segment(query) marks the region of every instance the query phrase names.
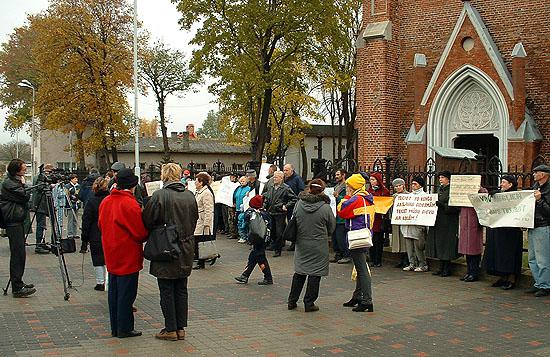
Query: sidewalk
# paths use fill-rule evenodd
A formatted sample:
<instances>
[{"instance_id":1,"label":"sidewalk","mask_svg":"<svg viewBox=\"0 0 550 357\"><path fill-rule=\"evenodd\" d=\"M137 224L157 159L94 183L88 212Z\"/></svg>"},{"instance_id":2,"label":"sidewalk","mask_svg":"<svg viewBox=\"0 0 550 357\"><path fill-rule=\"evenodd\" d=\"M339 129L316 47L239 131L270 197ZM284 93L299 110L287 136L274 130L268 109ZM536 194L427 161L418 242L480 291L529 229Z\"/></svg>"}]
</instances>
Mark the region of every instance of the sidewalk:
<instances>
[{"instance_id":1,"label":"sidewalk","mask_svg":"<svg viewBox=\"0 0 550 357\"><path fill-rule=\"evenodd\" d=\"M331 265L330 277L322 280L318 312L305 314L301 304L296 311L287 311L286 305L293 269L292 252L283 252L282 258L270 258L275 284L271 286L259 286L255 283L262 278L258 271L254 272L248 285L237 285L233 278L241 273L249 251L248 247L223 237L217 241L222 257L214 266L192 273L189 284L190 318L185 341L172 342L156 340L153 336L163 325L156 280L148 274L148 263L141 274L137 302L136 329L144 331L143 337L127 339L110 338L106 293L92 290L95 284L89 253L84 256L84 283L82 287L82 255L78 253L66 255L72 281L78 290L72 290L70 301L64 301L59 269L55 255L35 255L32 248L27 248L27 267L24 278L37 286L37 293L29 299L14 299L10 295L0 297L0 356L47 356L58 355L93 356L129 355L136 356L166 356L186 354L194 356L424 356L490 355L509 356L550 356L550 299L525 295L519 290L505 291L491 287L489 282L462 283L457 276L448 278L435 277L428 273L406 273L387 265L382 268L372 269L375 313L354 313L340 305L350 298L355 283L350 280L351 265ZM5 286L9 270L9 252L7 239L0 238L0 283Z\"/></svg>"}]
</instances>

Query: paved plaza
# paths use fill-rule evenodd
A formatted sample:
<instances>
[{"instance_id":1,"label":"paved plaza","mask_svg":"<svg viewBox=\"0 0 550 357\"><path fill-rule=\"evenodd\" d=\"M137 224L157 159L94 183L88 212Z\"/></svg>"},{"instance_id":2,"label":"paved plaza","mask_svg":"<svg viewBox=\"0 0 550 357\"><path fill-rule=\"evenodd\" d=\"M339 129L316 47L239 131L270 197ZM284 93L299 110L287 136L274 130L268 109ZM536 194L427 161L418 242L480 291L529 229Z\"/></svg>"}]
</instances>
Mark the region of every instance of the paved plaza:
<instances>
[{"instance_id":1,"label":"paved plaza","mask_svg":"<svg viewBox=\"0 0 550 357\"><path fill-rule=\"evenodd\" d=\"M172 342L156 340L153 336L163 325L156 280L148 274L148 264L141 274L137 301L136 328L144 333L142 337L127 339L112 338L110 334L106 293L92 290L95 284L89 253L83 257L78 253L66 255L72 281L77 290L71 290L71 300L64 301L59 269L55 255L35 255L32 248L28 248L25 282L35 284L38 291L32 298L14 299L10 295L0 297L0 356L47 356L60 355L93 356L126 355L160 356L181 355L208 356L451 356L483 354L493 356L550 356L550 298L537 298L523 294L521 290L504 291L490 287L490 282L461 283L456 277L447 278L435 277L428 273L406 273L387 264L382 268L372 269L375 313L355 313L341 305L350 298L354 283L350 279L351 265L331 265L330 277L322 279L318 313L305 313L301 304L296 311L288 311L286 305L293 269L292 253L284 252L282 258L270 258L275 282L273 286L258 286L261 275L255 270L248 285L238 285L232 278L240 274L249 251L248 247L222 237L217 241L223 257L214 265L202 271L194 271L189 279L190 319L185 341ZM0 283L5 284L8 274L8 239L0 238Z\"/></svg>"}]
</instances>

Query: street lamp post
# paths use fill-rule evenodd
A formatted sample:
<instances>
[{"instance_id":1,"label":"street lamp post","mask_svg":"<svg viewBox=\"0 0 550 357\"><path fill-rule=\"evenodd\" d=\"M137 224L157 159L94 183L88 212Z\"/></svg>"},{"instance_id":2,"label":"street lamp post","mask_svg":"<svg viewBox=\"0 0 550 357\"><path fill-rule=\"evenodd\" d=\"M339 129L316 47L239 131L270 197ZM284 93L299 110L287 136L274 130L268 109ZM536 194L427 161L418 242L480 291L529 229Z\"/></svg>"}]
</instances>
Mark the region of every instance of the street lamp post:
<instances>
[{"instance_id":1,"label":"street lamp post","mask_svg":"<svg viewBox=\"0 0 550 357\"><path fill-rule=\"evenodd\" d=\"M22 80L18 85L19 87L26 88L30 88L32 91L32 111L31 134L31 147L32 173L33 177L38 174L38 166L41 160L40 146L40 134L38 126L35 119L35 87L27 80Z\"/></svg>"},{"instance_id":2,"label":"street lamp post","mask_svg":"<svg viewBox=\"0 0 550 357\"><path fill-rule=\"evenodd\" d=\"M139 130L138 105L138 68L137 45L138 40L137 33L137 0L134 0L133 17L133 55L134 77L134 109L135 131L135 169L134 167L135 174L138 178L141 182L140 168L140 164L139 141Z\"/></svg>"}]
</instances>

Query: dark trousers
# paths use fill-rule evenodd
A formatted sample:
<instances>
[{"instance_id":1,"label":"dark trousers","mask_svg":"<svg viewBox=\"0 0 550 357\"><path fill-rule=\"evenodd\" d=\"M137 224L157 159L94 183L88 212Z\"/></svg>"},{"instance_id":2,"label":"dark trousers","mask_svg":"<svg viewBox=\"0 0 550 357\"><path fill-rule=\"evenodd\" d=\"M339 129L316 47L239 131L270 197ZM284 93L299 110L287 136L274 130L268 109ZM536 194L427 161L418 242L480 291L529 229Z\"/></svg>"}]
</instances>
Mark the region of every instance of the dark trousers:
<instances>
[{"instance_id":1,"label":"dark trousers","mask_svg":"<svg viewBox=\"0 0 550 357\"><path fill-rule=\"evenodd\" d=\"M10 278L12 285L12 291L16 291L20 290L25 286L22 279L24 272L26 260L25 241L25 232L23 222L19 225L5 228L9 240L10 254Z\"/></svg>"},{"instance_id":2,"label":"dark trousers","mask_svg":"<svg viewBox=\"0 0 550 357\"><path fill-rule=\"evenodd\" d=\"M333 248L336 254L342 257L350 257L350 252L348 248L347 235L347 231L345 227L345 223L338 223L335 228L332 237Z\"/></svg>"},{"instance_id":3,"label":"dark trousers","mask_svg":"<svg viewBox=\"0 0 550 357\"><path fill-rule=\"evenodd\" d=\"M47 223L47 217L45 214L39 213L37 212L35 216L36 222L36 242L37 246L42 245L44 245L45 241L44 232L45 231L47 226L46 221Z\"/></svg>"},{"instance_id":4,"label":"dark trousers","mask_svg":"<svg viewBox=\"0 0 550 357\"><path fill-rule=\"evenodd\" d=\"M226 228L224 224L223 213L223 208L226 206L220 203L216 203L214 212L215 218L215 229L221 231L226 231ZM217 231L213 231L214 234Z\"/></svg>"},{"instance_id":5,"label":"dark trousers","mask_svg":"<svg viewBox=\"0 0 550 357\"><path fill-rule=\"evenodd\" d=\"M179 279L157 279L160 292L160 304L165 320L165 330L168 332L173 332L177 330L181 330L187 327L188 313L188 304L187 277Z\"/></svg>"},{"instance_id":6,"label":"dark trousers","mask_svg":"<svg viewBox=\"0 0 550 357\"><path fill-rule=\"evenodd\" d=\"M120 333L125 333L134 330L134 317L132 307L137 295L139 272L127 275L116 275L109 272L109 279L108 300L110 317L111 329L112 334L116 335Z\"/></svg>"},{"instance_id":7,"label":"dark trousers","mask_svg":"<svg viewBox=\"0 0 550 357\"><path fill-rule=\"evenodd\" d=\"M382 232L374 232L373 235L373 246L369 248L370 252L370 256L373 264L376 265L381 265L382 263L382 256L384 245L384 233Z\"/></svg>"},{"instance_id":8,"label":"dark trousers","mask_svg":"<svg viewBox=\"0 0 550 357\"><path fill-rule=\"evenodd\" d=\"M356 287L353 293L352 298L358 301L362 304L372 304L372 286L371 275L367 265L366 258L366 252L363 251L363 249L354 249L350 251L351 255L357 274L356 283Z\"/></svg>"},{"instance_id":9,"label":"dark trousers","mask_svg":"<svg viewBox=\"0 0 550 357\"><path fill-rule=\"evenodd\" d=\"M253 245L253 248L250 253L248 258L248 262L246 267L242 275L249 277L257 264L263 273L266 280L272 280L272 276L270 268L265 252L265 243L260 245Z\"/></svg>"},{"instance_id":10,"label":"dark trousers","mask_svg":"<svg viewBox=\"0 0 550 357\"><path fill-rule=\"evenodd\" d=\"M283 238L283 234L286 227L286 215L282 214L278 215L271 215L272 223L271 236L273 240L273 245L274 251L279 252L281 251L285 244Z\"/></svg>"},{"instance_id":11,"label":"dark trousers","mask_svg":"<svg viewBox=\"0 0 550 357\"><path fill-rule=\"evenodd\" d=\"M306 290L303 301L305 306L312 306L317 299L319 294L319 290L321 277L319 276L306 275L294 273L292 282L291 289L288 300L288 303L296 303L299 298L307 277L307 285Z\"/></svg>"},{"instance_id":12,"label":"dark trousers","mask_svg":"<svg viewBox=\"0 0 550 357\"><path fill-rule=\"evenodd\" d=\"M481 255L466 255L467 267L467 274L477 278L479 277L480 271Z\"/></svg>"}]
</instances>

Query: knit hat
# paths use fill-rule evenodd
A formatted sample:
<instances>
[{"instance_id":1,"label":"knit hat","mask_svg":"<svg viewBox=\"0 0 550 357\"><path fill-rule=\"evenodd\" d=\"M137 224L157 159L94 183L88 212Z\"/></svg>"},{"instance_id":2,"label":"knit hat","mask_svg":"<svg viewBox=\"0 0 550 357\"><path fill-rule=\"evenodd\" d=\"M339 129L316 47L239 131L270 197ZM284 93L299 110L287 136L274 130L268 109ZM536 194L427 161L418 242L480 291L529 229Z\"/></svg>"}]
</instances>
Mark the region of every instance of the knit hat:
<instances>
[{"instance_id":1,"label":"knit hat","mask_svg":"<svg viewBox=\"0 0 550 357\"><path fill-rule=\"evenodd\" d=\"M405 185L405 181L404 180L400 178L397 178L392 181L392 186L395 187L398 185Z\"/></svg>"},{"instance_id":2,"label":"knit hat","mask_svg":"<svg viewBox=\"0 0 550 357\"><path fill-rule=\"evenodd\" d=\"M375 171L370 174L370 177L374 177L377 181L379 187L384 187L384 185L382 173Z\"/></svg>"},{"instance_id":3,"label":"knit hat","mask_svg":"<svg viewBox=\"0 0 550 357\"><path fill-rule=\"evenodd\" d=\"M256 178L257 176L256 171L252 169L246 171L246 176L248 177L252 177Z\"/></svg>"},{"instance_id":4,"label":"knit hat","mask_svg":"<svg viewBox=\"0 0 550 357\"><path fill-rule=\"evenodd\" d=\"M254 208L255 209L261 209L263 206L263 201L264 199L262 195L256 195L251 199L249 203L250 207Z\"/></svg>"},{"instance_id":5,"label":"knit hat","mask_svg":"<svg viewBox=\"0 0 550 357\"><path fill-rule=\"evenodd\" d=\"M439 172L438 177L441 176L448 178L450 181L451 177L451 172L447 170Z\"/></svg>"},{"instance_id":6,"label":"knit hat","mask_svg":"<svg viewBox=\"0 0 550 357\"><path fill-rule=\"evenodd\" d=\"M121 170L126 168L125 164L117 161L118 162L113 163L111 167L111 170L116 171L121 171Z\"/></svg>"},{"instance_id":7,"label":"knit hat","mask_svg":"<svg viewBox=\"0 0 550 357\"><path fill-rule=\"evenodd\" d=\"M366 182L364 177L360 174L353 174L346 180L346 184L352 188L352 189L357 190L363 187L363 185L364 187Z\"/></svg>"},{"instance_id":8,"label":"knit hat","mask_svg":"<svg viewBox=\"0 0 550 357\"><path fill-rule=\"evenodd\" d=\"M412 179L412 182L416 182L418 184L422 187L425 187L425 181L423 177L421 176L417 176Z\"/></svg>"},{"instance_id":9,"label":"knit hat","mask_svg":"<svg viewBox=\"0 0 550 357\"><path fill-rule=\"evenodd\" d=\"M133 172L131 169L124 168L119 171L116 179L117 187L121 189L130 189L138 184L138 178Z\"/></svg>"},{"instance_id":10,"label":"knit hat","mask_svg":"<svg viewBox=\"0 0 550 357\"><path fill-rule=\"evenodd\" d=\"M512 184L513 189L516 190L518 185L516 177L515 177L511 175L504 175L500 178L507 181L511 184Z\"/></svg>"},{"instance_id":11,"label":"knit hat","mask_svg":"<svg viewBox=\"0 0 550 357\"><path fill-rule=\"evenodd\" d=\"M190 176L190 172L187 168L186 170L184 170L183 174L186 176Z\"/></svg>"},{"instance_id":12,"label":"knit hat","mask_svg":"<svg viewBox=\"0 0 550 357\"><path fill-rule=\"evenodd\" d=\"M542 164L540 165L539 165L533 169L533 172L539 171L540 172L550 173L550 166L548 165Z\"/></svg>"}]
</instances>

